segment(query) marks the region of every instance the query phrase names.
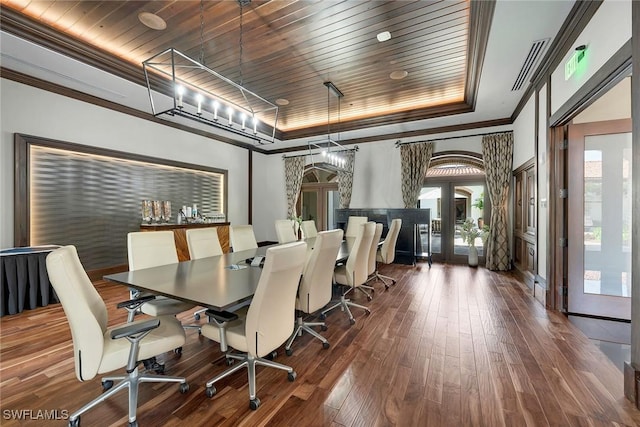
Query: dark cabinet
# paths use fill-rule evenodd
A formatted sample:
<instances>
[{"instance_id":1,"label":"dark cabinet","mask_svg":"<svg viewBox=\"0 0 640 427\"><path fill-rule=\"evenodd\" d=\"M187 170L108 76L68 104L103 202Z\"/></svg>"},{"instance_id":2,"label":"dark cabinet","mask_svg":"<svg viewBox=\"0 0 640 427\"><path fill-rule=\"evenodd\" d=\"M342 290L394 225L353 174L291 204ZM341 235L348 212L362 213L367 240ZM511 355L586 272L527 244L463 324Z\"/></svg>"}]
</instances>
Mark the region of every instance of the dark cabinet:
<instances>
[{"instance_id":1,"label":"dark cabinet","mask_svg":"<svg viewBox=\"0 0 640 427\"><path fill-rule=\"evenodd\" d=\"M537 269L537 249L536 244L537 238L536 234L537 214L536 209L537 203L535 161L531 159L513 173L513 181L514 187L513 196L513 258L514 266L528 285L532 288Z\"/></svg>"}]
</instances>

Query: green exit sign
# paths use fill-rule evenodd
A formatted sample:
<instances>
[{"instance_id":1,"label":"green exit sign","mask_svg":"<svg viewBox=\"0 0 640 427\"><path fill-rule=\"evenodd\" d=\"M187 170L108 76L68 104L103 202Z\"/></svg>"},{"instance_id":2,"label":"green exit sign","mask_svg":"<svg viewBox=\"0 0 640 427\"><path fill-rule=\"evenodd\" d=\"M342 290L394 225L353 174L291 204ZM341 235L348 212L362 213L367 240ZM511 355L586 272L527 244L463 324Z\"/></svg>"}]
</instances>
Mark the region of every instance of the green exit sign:
<instances>
[{"instance_id":1,"label":"green exit sign","mask_svg":"<svg viewBox=\"0 0 640 427\"><path fill-rule=\"evenodd\" d=\"M565 80L568 80L577 70L580 63L585 57L586 47L584 46L580 46L569 59L565 64Z\"/></svg>"}]
</instances>

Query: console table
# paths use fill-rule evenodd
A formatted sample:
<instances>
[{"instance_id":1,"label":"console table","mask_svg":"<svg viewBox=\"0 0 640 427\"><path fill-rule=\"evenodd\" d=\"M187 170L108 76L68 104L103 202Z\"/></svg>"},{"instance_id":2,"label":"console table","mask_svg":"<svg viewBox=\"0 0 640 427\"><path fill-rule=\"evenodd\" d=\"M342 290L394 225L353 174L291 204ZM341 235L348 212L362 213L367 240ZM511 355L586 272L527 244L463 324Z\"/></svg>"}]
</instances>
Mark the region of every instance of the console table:
<instances>
[{"instance_id":1,"label":"console table","mask_svg":"<svg viewBox=\"0 0 640 427\"><path fill-rule=\"evenodd\" d=\"M46 268L46 258L49 253L60 246L54 245L19 247L0 251L1 272L0 305L0 316L16 314L26 309L34 309L41 306L46 306L50 303L55 303L59 302L54 290L50 283Z\"/></svg>"},{"instance_id":2,"label":"console table","mask_svg":"<svg viewBox=\"0 0 640 427\"><path fill-rule=\"evenodd\" d=\"M431 233L432 231L430 213L430 209L401 209L381 208L377 209L373 208L357 208L355 209L335 209L335 220L338 227L345 229L349 216L366 216L371 221L383 224L383 236L385 236L392 219L398 218L402 219L402 224L396 245L396 263L414 264L418 258L425 258L431 267L432 262L431 251ZM424 241L421 235L426 235Z\"/></svg>"},{"instance_id":3,"label":"console table","mask_svg":"<svg viewBox=\"0 0 640 427\"><path fill-rule=\"evenodd\" d=\"M193 223L173 224L169 223L165 224L143 224L139 227L141 231L161 231L170 230L174 232L176 247L179 261L185 261L190 260L189 252L186 237L186 229L215 227L217 230L219 241L224 253L228 253L230 248L229 229L230 222L220 222L218 223Z\"/></svg>"}]
</instances>

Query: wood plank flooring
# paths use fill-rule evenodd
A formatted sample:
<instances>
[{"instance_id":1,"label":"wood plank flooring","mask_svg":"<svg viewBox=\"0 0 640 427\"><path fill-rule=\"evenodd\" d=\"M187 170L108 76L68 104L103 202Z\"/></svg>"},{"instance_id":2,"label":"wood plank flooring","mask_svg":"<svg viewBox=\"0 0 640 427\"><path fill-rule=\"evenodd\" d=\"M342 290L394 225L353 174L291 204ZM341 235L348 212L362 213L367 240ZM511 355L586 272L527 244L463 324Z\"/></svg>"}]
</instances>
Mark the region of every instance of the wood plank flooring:
<instances>
[{"instance_id":1,"label":"wood plank flooring","mask_svg":"<svg viewBox=\"0 0 640 427\"><path fill-rule=\"evenodd\" d=\"M286 356L282 347L276 360L294 367L298 375L294 382L288 382L286 372L258 367L258 395L263 403L257 411L249 410L246 369L217 384L218 394L211 400L204 395L205 382L226 368L216 344L188 329L182 356L163 354L167 374L186 376L191 386L189 393L181 396L176 385L143 384L140 389L138 419L140 426L260 426L577 426L640 426L640 413L623 396L623 375L589 340L560 313L546 311L512 275L461 266L419 264L415 267L400 265L383 266L382 273L398 278L398 284L386 292L380 284L371 303L358 293L355 300L371 307L370 317L355 308L356 325L350 326L346 315L338 310L327 316L328 329L324 334L332 345L324 351L319 341L306 336L296 339L293 356ZM16 420L11 411L32 411L24 414L36 419L44 411L73 411L102 392L99 377L80 383L75 377L70 334L63 311L58 304L0 319L0 423L4 426L27 425L66 425L66 421L47 422L42 419ZM127 425L127 393L121 393L82 416L83 426ZM128 298L127 288L99 281L95 284L109 307L110 324L126 321L126 312L114 308L117 302ZM193 322L190 312L179 316L186 322Z\"/></svg>"}]
</instances>

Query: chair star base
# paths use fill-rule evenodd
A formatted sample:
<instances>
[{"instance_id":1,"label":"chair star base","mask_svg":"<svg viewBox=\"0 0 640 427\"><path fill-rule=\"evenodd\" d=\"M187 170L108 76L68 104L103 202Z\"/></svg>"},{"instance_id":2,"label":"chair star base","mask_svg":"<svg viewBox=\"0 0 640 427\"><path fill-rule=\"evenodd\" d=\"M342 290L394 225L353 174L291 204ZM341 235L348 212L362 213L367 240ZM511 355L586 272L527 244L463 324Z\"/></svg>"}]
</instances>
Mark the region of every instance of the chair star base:
<instances>
[{"instance_id":1,"label":"chair star base","mask_svg":"<svg viewBox=\"0 0 640 427\"><path fill-rule=\"evenodd\" d=\"M288 380L292 382L296 379L296 374L292 367L285 365L263 358L257 358L248 354L226 354L227 358L242 361L238 364L235 364L230 368L215 377L206 383L206 387L205 394L210 398L216 394L214 383L222 379L231 375L242 368L246 367L248 371L249 395L250 403L250 407L253 411L258 408L260 404L260 400L256 396L256 373L255 369L256 365L275 368L287 371L288 375Z\"/></svg>"},{"instance_id":2,"label":"chair star base","mask_svg":"<svg viewBox=\"0 0 640 427\"><path fill-rule=\"evenodd\" d=\"M175 382L181 384L180 390L183 394L189 391L189 387L184 377L179 377L149 374L143 373L137 368L125 376L107 376L102 379L103 387L106 391L95 399L70 415L69 420L69 426L79 425L79 419L82 414L95 407L123 389L127 387L129 394L129 414L128 416L130 424L136 424L136 415L138 396L138 388L140 383L147 382ZM120 381L117 385L112 386L114 381Z\"/></svg>"},{"instance_id":3,"label":"chair star base","mask_svg":"<svg viewBox=\"0 0 640 427\"><path fill-rule=\"evenodd\" d=\"M325 318L327 313L336 308L339 307L348 314L350 323L351 325L355 324L355 320L349 308L350 307L354 307L359 308L365 310L365 312L368 316L370 314L370 310L365 306L355 303L345 297L346 293L341 296L339 301L335 304L327 309L321 312L321 318Z\"/></svg>"},{"instance_id":4,"label":"chair star base","mask_svg":"<svg viewBox=\"0 0 640 427\"><path fill-rule=\"evenodd\" d=\"M326 326L325 322L303 322L302 317L298 317L296 321L296 328L291 336L288 340L285 347L286 354L290 356L292 353L291 347L296 337L301 336L304 331L308 333L319 340L323 343L323 348L327 349L330 345L327 339L313 329L311 328L319 326L324 330L326 330Z\"/></svg>"}]
</instances>

